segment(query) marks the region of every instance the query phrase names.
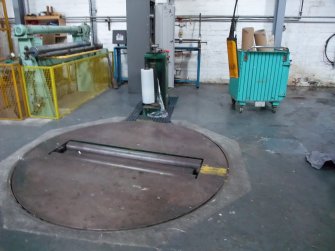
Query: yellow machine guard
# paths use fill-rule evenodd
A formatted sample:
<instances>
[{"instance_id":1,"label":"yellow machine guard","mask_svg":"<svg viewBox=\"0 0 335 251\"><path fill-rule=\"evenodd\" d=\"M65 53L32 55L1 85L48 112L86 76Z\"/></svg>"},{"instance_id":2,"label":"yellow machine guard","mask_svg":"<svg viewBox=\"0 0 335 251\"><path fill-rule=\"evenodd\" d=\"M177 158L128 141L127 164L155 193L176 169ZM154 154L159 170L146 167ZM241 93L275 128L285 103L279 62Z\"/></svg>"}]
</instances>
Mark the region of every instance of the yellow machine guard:
<instances>
[{"instance_id":1,"label":"yellow machine guard","mask_svg":"<svg viewBox=\"0 0 335 251\"><path fill-rule=\"evenodd\" d=\"M236 40L234 39L229 39L228 37L227 41L227 45L228 57L229 66L230 78L238 78L239 76L238 62L237 51L237 47Z\"/></svg>"}]
</instances>

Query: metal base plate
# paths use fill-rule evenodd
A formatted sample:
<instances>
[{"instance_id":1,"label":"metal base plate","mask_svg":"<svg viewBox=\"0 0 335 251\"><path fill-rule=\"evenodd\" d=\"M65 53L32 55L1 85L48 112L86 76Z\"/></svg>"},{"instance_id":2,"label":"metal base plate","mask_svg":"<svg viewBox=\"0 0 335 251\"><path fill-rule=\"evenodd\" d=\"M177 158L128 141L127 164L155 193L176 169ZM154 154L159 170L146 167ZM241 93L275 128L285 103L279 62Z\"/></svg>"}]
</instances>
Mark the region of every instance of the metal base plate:
<instances>
[{"instance_id":1,"label":"metal base plate","mask_svg":"<svg viewBox=\"0 0 335 251\"><path fill-rule=\"evenodd\" d=\"M166 118L151 118L147 116L142 114L143 112L143 106L142 102L139 102L132 113L130 115L127 119L127 121L147 120L156 122L161 123L171 123L171 119L173 112L178 100L178 97L169 97L168 106L167 104L166 110L168 113L168 117Z\"/></svg>"},{"instance_id":2,"label":"metal base plate","mask_svg":"<svg viewBox=\"0 0 335 251\"><path fill-rule=\"evenodd\" d=\"M162 124L150 122L121 122L93 126L75 130L61 135L46 141L27 153L18 163L12 172L11 183L13 194L22 207L34 216L51 223L71 228L91 230L121 230L141 228L165 222L182 216L200 207L213 197L220 189L223 184L225 177L212 173L201 173L197 179L192 175L186 172L182 172L176 167L168 167L150 163L144 164L134 160L118 160L125 166L140 167L136 169L124 168L112 165L108 156L93 156L78 152L71 154L49 153L69 140L87 141L102 144L155 152L199 158L203 158L203 165L214 167L228 167L228 161L220 147L204 135L189 129L171 124ZM158 170L158 172L148 172L144 170Z\"/></svg>"}]
</instances>

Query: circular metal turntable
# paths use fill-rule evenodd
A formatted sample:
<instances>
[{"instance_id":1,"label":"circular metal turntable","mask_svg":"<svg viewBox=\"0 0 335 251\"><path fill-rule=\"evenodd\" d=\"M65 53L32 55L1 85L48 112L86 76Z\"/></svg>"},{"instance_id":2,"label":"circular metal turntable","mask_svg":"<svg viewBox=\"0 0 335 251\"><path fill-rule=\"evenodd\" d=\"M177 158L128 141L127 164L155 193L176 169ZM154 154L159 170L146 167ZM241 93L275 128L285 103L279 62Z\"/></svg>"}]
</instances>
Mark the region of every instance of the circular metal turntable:
<instances>
[{"instance_id":1,"label":"circular metal turntable","mask_svg":"<svg viewBox=\"0 0 335 251\"><path fill-rule=\"evenodd\" d=\"M222 149L214 142L204 135L189 129L171 124L163 124L147 122L119 122L92 126L65 133L44 142L30 151L18 162L13 171L11 179L12 192L20 205L34 216L51 223L71 228L91 230L120 230L133 229L150 226L168 221L182 216L200 207L212 198L220 189L223 185L228 168L228 161Z\"/></svg>"}]
</instances>

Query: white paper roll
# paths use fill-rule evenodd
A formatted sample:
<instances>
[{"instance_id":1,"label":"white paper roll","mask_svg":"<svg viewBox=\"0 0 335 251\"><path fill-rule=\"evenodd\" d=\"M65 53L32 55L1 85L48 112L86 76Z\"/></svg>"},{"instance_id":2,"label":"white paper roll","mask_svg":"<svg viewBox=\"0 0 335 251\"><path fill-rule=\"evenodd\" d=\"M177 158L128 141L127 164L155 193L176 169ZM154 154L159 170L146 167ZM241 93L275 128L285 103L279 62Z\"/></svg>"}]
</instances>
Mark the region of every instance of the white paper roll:
<instances>
[{"instance_id":1,"label":"white paper roll","mask_svg":"<svg viewBox=\"0 0 335 251\"><path fill-rule=\"evenodd\" d=\"M149 70L143 69L141 69L141 77L142 95L142 100L143 104L150 104L155 103L155 99L154 82L154 76L153 69L147 69Z\"/></svg>"}]
</instances>

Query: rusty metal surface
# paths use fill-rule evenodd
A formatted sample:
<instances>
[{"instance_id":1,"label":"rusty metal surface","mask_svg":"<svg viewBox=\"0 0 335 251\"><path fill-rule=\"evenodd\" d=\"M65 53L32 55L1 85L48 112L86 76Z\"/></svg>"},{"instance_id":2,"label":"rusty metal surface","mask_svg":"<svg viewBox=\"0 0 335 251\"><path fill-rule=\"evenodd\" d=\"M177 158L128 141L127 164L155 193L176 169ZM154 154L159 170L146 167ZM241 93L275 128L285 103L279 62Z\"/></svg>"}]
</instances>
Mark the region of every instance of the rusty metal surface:
<instances>
[{"instance_id":1,"label":"rusty metal surface","mask_svg":"<svg viewBox=\"0 0 335 251\"><path fill-rule=\"evenodd\" d=\"M54 138L45 142L26 154L23 159L19 161L13 172L11 179L12 190L15 197L22 207L35 216L51 223L77 229L100 230L110 230L133 229L154 225L180 217L196 209L211 199L223 184L225 178L220 176L200 174L196 180L189 172L185 172L177 167L166 166L155 163L146 163L120 158L111 160L109 156L95 156L78 152L74 154L49 153L57 147L70 140L86 141L147 151L153 151L175 155L179 155L203 159L203 164L216 167L228 167L227 159L221 149L213 142L205 136L189 129L171 124L163 124L148 122L120 122L89 127L73 131ZM119 168L123 166L134 168Z\"/></svg>"}]
</instances>

